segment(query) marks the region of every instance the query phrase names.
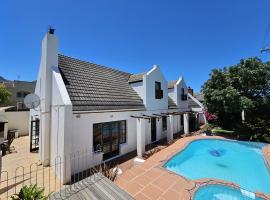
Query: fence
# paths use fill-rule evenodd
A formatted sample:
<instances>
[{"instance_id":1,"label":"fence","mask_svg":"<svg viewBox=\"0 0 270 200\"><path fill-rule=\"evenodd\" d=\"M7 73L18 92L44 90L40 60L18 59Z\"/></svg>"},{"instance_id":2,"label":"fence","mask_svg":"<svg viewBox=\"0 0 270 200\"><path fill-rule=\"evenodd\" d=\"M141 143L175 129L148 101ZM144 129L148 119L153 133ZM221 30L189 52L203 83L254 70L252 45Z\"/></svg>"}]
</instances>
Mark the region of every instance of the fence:
<instances>
[{"instance_id":1,"label":"fence","mask_svg":"<svg viewBox=\"0 0 270 200\"><path fill-rule=\"evenodd\" d=\"M36 185L45 189L44 193L48 195L60 190L66 190L70 192L76 190L72 184L77 182L97 172L97 166L101 166L100 160L93 158L92 151L86 150L84 151L79 151L63 158L58 156L50 162L50 166L45 166L49 164L49 160L45 161L42 165L37 163L32 163L27 166L21 166L5 171L1 171L0 176L0 199L9 199L12 195L17 194L24 185Z\"/></svg>"}]
</instances>

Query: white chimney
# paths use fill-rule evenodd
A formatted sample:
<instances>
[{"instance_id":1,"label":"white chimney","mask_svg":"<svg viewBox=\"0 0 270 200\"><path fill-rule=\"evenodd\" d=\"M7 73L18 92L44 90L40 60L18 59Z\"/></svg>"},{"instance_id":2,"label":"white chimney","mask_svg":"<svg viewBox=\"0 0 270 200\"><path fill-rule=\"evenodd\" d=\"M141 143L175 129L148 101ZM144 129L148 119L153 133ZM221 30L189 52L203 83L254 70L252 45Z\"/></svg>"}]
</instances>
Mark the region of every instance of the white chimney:
<instances>
[{"instance_id":1,"label":"white chimney","mask_svg":"<svg viewBox=\"0 0 270 200\"><path fill-rule=\"evenodd\" d=\"M40 88L41 110L41 124L40 143L41 143L39 151L41 160L45 165L49 165L50 155L50 136L51 124L50 120L51 116L51 110L52 88L52 67L58 67L58 40L54 33L54 29L50 28L43 39L42 42L41 65L40 64L41 69L40 80Z\"/></svg>"}]
</instances>

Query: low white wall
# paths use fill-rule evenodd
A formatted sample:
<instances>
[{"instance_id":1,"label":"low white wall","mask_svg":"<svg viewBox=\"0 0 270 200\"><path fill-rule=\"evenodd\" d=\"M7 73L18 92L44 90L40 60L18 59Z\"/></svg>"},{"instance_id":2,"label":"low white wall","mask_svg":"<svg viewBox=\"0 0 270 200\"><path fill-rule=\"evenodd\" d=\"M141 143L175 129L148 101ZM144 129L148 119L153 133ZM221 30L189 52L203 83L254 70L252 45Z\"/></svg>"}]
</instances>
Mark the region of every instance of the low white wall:
<instances>
[{"instance_id":1,"label":"low white wall","mask_svg":"<svg viewBox=\"0 0 270 200\"><path fill-rule=\"evenodd\" d=\"M20 136L30 135L29 134L29 118L30 112L28 111L22 111L18 112L1 112L6 118L8 121L8 130L13 129L18 129L19 135Z\"/></svg>"}]
</instances>

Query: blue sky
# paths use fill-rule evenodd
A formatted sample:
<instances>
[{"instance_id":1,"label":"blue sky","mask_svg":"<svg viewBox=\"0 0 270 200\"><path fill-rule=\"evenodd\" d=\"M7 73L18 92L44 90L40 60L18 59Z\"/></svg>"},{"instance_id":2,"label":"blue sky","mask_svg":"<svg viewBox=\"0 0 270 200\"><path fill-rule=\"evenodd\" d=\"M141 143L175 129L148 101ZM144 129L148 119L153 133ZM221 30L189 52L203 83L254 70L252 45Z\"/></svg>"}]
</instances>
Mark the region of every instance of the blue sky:
<instances>
[{"instance_id":1,"label":"blue sky","mask_svg":"<svg viewBox=\"0 0 270 200\"><path fill-rule=\"evenodd\" d=\"M188 85L199 91L202 85L207 79L212 68L228 66L237 63L240 59L258 55L263 43L267 27L270 22L270 0L264 0L146 0L58 0L9 0L0 2L0 75L8 79L32 80L36 79L40 60L41 41L49 25L53 26L60 41L60 53L133 73L138 73L148 71L154 63L159 65L168 80L177 79L180 75L184 76ZM270 54L262 56L264 60L270 60ZM270 34L266 40L270 44Z\"/></svg>"}]
</instances>

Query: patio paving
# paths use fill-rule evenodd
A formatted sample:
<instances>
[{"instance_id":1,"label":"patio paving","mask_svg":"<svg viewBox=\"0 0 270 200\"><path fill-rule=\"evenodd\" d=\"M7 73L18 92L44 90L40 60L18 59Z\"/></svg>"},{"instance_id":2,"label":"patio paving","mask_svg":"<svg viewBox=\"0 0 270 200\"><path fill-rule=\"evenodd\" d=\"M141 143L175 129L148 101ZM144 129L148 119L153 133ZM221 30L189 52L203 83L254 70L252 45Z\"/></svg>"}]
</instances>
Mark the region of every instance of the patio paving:
<instances>
[{"instance_id":1,"label":"patio paving","mask_svg":"<svg viewBox=\"0 0 270 200\"><path fill-rule=\"evenodd\" d=\"M40 187L45 187L45 193L48 194L53 191L59 190L62 186L54 172L54 167L45 167L39 164L39 160L38 153L31 153L30 151L29 136L24 136L14 139L14 140L11 146L14 146L15 150L9 153L2 157L1 181L0 182L0 199L8 199L12 195L18 192L23 185L36 184Z\"/></svg>"},{"instance_id":2,"label":"patio paving","mask_svg":"<svg viewBox=\"0 0 270 200\"><path fill-rule=\"evenodd\" d=\"M187 144L191 141L198 139L202 139L208 138L210 139L221 138L212 136L211 137L203 136L193 136L191 137L182 138L166 148L158 152L145 161L142 165L138 165L133 167L126 171L120 176L117 178L116 183L118 186L125 190L136 199L141 200L166 200L164 199L172 200L176 199L187 200L191 199L194 192L194 188L196 187L196 183L203 183L209 180L207 179L202 179L194 181L189 180L172 172L169 171L162 167L165 162L172 156L176 153L184 149ZM264 151L268 153L267 158L270 162L270 158L268 152L270 152L270 148L268 144L268 149ZM234 187L234 184L224 182L224 184L228 184Z\"/></svg>"}]
</instances>

